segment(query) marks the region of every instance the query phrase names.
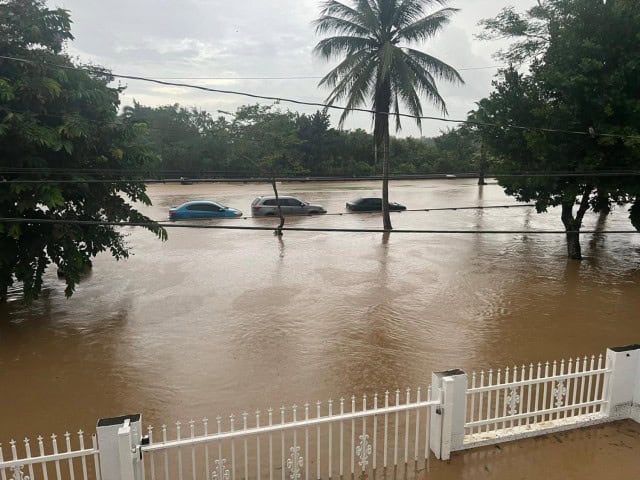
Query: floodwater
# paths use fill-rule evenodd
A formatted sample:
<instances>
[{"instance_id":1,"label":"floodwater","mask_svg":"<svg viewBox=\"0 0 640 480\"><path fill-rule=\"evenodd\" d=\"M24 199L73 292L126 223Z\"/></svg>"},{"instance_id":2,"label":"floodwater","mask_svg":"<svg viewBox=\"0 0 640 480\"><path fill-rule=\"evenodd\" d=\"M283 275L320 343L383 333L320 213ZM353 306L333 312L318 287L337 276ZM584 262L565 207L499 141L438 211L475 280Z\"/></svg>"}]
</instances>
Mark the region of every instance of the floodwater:
<instances>
[{"instance_id":1,"label":"floodwater","mask_svg":"<svg viewBox=\"0 0 640 480\"><path fill-rule=\"evenodd\" d=\"M0 307L0 441L81 428L92 432L97 418L142 411L144 423L160 424L268 407L429 384L431 372L459 367L468 371L604 352L605 347L640 342L640 238L634 235L583 235L584 262L566 261L562 235L506 234L448 234L285 232L281 239L269 231L169 229L169 240L161 243L148 231L128 227L125 231L134 255L120 263L103 254L70 300L53 270L47 273L43 297L29 307L22 304L17 290L8 304ZM591 429L456 454L450 463L431 462L433 478L514 478L588 478L640 474L640 428L629 421ZM562 228L558 210L538 216L532 208L395 213L391 218L396 229L534 230ZM478 188L474 180L397 181L391 184L391 199L413 208L514 205L497 184ZM151 185L148 190L154 205L142 210L156 220L166 220L168 208L192 199L214 199L249 213L254 196L272 193L269 185L241 184ZM280 192L323 204L329 212L344 212L344 202L358 196L380 195L378 182L280 184ZM346 228L380 228L379 213L289 218L286 225ZM618 207L608 219L587 215L584 228L630 229L626 209ZM275 225L275 219L206 220L203 224Z\"/></svg>"}]
</instances>

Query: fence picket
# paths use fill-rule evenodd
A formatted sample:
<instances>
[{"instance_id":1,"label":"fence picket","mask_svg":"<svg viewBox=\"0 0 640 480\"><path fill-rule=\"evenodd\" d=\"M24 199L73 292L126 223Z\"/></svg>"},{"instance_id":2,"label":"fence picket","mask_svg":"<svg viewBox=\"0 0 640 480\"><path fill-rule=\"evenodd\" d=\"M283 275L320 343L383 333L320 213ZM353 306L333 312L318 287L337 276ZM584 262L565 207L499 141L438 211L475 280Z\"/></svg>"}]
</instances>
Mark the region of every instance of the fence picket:
<instances>
[{"instance_id":1,"label":"fence picket","mask_svg":"<svg viewBox=\"0 0 640 480\"><path fill-rule=\"evenodd\" d=\"M332 479L332 443L333 437L332 424L330 421L328 424L328 477ZM328 404L328 416L331 417L333 416L332 406L333 402L332 399L329 399Z\"/></svg>"},{"instance_id":2,"label":"fence picket","mask_svg":"<svg viewBox=\"0 0 640 480\"><path fill-rule=\"evenodd\" d=\"M43 437L39 435L37 438L38 444L39 453L41 457L45 456ZM44 461L40 463L42 469L43 477L44 480L48 480L48 473L46 463ZM1 455L1 451L0 454L0 461L2 461ZM95 442L95 435L94 437L94 444Z\"/></svg>"},{"instance_id":3,"label":"fence picket","mask_svg":"<svg viewBox=\"0 0 640 480\"><path fill-rule=\"evenodd\" d=\"M492 392L490 389L487 393L487 402L486 415L486 419L490 419L491 412L491 408ZM493 385L493 369L490 368L488 374L488 385L491 386ZM485 431L489 431L489 424L487 424L485 428ZM482 429L478 429L479 432Z\"/></svg>"},{"instance_id":4,"label":"fence picket","mask_svg":"<svg viewBox=\"0 0 640 480\"><path fill-rule=\"evenodd\" d=\"M353 476L355 472L355 458L354 460L355 452L355 418L352 417L351 424L351 457L350 455L351 460L350 464L351 470L351 475ZM351 406L351 412L354 413L356 408L355 401L355 397L353 394L352 399Z\"/></svg>"},{"instance_id":5,"label":"fence picket","mask_svg":"<svg viewBox=\"0 0 640 480\"><path fill-rule=\"evenodd\" d=\"M53 434L51 436L52 442L52 446L54 455L58 454L57 437L57 435ZM57 480L61 480L61 471L60 464L59 460L55 460L55 468Z\"/></svg>"},{"instance_id":6,"label":"fence picket","mask_svg":"<svg viewBox=\"0 0 640 480\"><path fill-rule=\"evenodd\" d=\"M182 459L183 461L182 454L182 449L180 446L178 449L178 475L180 480L183 480L183 468ZM176 432L177 432L176 436L177 440L181 440L181 422L177 420L176 425Z\"/></svg>"},{"instance_id":7,"label":"fence picket","mask_svg":"<svg viewBox=\"0 0 640 480\"><path fill-rule=\"evenodd\" d=\"M596 399L600 394L600 378L599 374L596 378L594 396ZM598 369L599 371L602 367L602 354L600 354L598 358L597 370ZM596 406L595 405L592 412L596 412ZM603 387L603 392L606 392L606 385L604 389ZM609 377L605 377L606 380Z\"/></svg>"},{"instance_id":8,"label":"fence picket","mask_svg":"<svg viewBox=\"0 0 640 480\"><path fill-rule=\"evenodd\" d=\"M31 457L31 452L28 438L25 438L24 440L25 446L26 459L30 459ZM29 473L29 478L32 479L34 478L33 464L29 463L28 467Z\"/></svg>"},{"instance_id":9,"label":"fence picket","mask_svg":"<svg viewBox=\"0 0 640 480\"><path fill-rule=\"evenodd\" d=\"M388 443L388 417L389 397L389 393L388 389L385 393L385 406L384 429L384 434L383 439L384 437L383 454L383 466L386 471L387 465Z\"/></svg>"},{"instance_id":10,"label":"fence picket","mask_svg":"<svg viewBox=\"0 0 640 480\"><path fill-rule=\"evenodd\" d=\"M260 460L261 462L260 436L256 434L256 477L258 480L261 479L261 465ZM256 410L255 414L256 420L256 428L260 428L260 410ZM294 418L295 416L295 408L294 410Z\"/></svg>"},{"instance_id":11,"label":"fence picket","mask_svg":"<svg viewBox=\"0 0 640 480\"><path fill-rule=\"evenodd\" d=\"M419 437L420 415L420 410L419 408L415 410L415 429L414 452L414 461L417 465L418 458L419 444ZM421 400L421 387L418 386L416 396L416 403L419 404ZM375 432L374 435L375 437Z\"/></svg>"},{"instance_id":12,"label":"fence picket","mask_svg":"<svg viewBox=\"0 0 640 480\"><path fill-rule=\"evenodd\" d=\"M232 468L231 472L231 476L232 480L236 480L236 457L235 442L232 437L231 442L231 466ZM230 427L231 432L235 431L235 415L232 413L229 417ZM270 421L271 419L271 412L270 414Z\"/></svg>"},{"instance_id":13,"label":"fence picket","mask_svg":"<svg viewBox=\"0 0 640 480\"><path fill-rule=\"evenodd\" d=\"M372 468L375 473L377 466L377 449L378 419L378 415L374 413L373 418L373 449ZM376 392L374 395L374 411L377 411L378 407L378 395Z\"/></svg>"},{"instance_id":14,"label":"fence picket","mask_svg":"<svg viewBox=\"0 0 640 480\"><path fill-rule=\"evenodd\" d=\"M340 445L339 474L342 479L344 472L343 470L344 466L344 453L343 449L344 437L344 421L342 418L344 414L344 398L340 397L340 414L341 418L340 423Z\"/></svg>"},{"instance_id":15,"label":"fence picket","mask_svg":"<svg viewBox=\"0 0 640 480\"><path fill-rule=\"evenodd\" d=\"M305 455L309 456L308 455L309 449L309 428L306 424L305 429ZM305 421L309 421L309 405L308 401L304 404L305 412ZM310 480L309 473L309 460L305 464L305 479ZM271 475L270 478L271 480Z\"/></svg>"},{"instance_id":16,"label":"fence picket","mask_svg":"<svg viewBox=\"0 0 640 480\"><path fill-rule=\"evenodd\" d=\"M394 450L393 459L394 467L397 467L398 447L399 422L399 412L397 411L395 412L394 431ZM400 403L400 391L401 390L397 389L395 399L395 404L397 407Z\"/></svg>"},{"instance_id":17,"label":"fence picket","mask_svg":"<svg viewBox=\"0 0 640 480\"><path fill-rule=\"evenodd\" d=\"M191 464L192 476L192 480L196 480L196 465L195 448L192 444L191 449ZM195 438L195 423L193 419L192 418L189 422L190 430L190 438Z\"/></svg>"},{"instance_id":18,"label":"fence picket","mask_svg":"<svg viewBox=\"0 0 640 480\"><path fill-rule=\"evenodd\" d=\"M317 438L316 439L316 476L317 480L321 480L321 466L320 462L321 456L320 448L321 442L321 435L320 424L317 425L316 434ZM321 401L318 400L316 404L317 409L317 413L316 417L321 419Z\"/></svg>"}]
</instances>

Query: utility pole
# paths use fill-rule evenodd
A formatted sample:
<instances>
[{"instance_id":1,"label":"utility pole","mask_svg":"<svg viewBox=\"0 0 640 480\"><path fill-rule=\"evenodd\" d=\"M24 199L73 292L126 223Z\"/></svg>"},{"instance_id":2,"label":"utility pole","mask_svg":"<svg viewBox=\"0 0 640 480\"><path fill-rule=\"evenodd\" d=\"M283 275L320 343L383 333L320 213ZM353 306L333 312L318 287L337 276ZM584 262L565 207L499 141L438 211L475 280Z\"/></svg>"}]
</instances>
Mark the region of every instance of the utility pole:
<instances>
[{"instance_id":1,"label":"utility pole","mask_svg":"<svg viewBox=\"0 0 640 480\"><path fill-rule=\"evenodd\" d=\"M486 162L484 142L485 141L481 140L480 152L479 167L479 172L478 185L486 185L485 178Z\"/></svg>"}]
</instances>

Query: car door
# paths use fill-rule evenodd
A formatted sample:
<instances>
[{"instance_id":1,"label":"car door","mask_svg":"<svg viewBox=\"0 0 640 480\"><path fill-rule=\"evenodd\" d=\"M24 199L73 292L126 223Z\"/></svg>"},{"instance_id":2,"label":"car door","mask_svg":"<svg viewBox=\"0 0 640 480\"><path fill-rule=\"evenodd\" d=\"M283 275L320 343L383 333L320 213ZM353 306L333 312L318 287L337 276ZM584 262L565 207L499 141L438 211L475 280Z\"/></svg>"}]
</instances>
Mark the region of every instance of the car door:
<instances>
[{"instance_id":1,"label":"car door","mask_svg":"<svg viewBox=\"0 0 640 480\"><path fill-rule=\"evenodd\" d=\"M215 218L224 216L224 211L220 206L213 204L207 204L206 203L205 208L206 213L207 211L206 218Z\"/></svg>"},{"instance_id":2,"label":"car door","mask_svg":"<svg viewBox=\"0 0 640 480\"><path fill-rule=\"evenodd\" d=\"M382 209L382 204L381 199L371 198L367 200L366 210L371 211L381 211Z\"/></svg>"},{"instance_id":3,"label":"car door","mask_svg":"<svg viewBox=\"0 0 640 480\"><path fill-rule=\"evenodd\" d=\"M189 205L186 207L189 213L188 216L190 218L205 218L206 214L206 212L204 209L204 205L199 203Z\"/></svg>"},{"instance_id":4,"label":"car door","mask_svg":"<svg viewBox=\"0 0 640 480\"><path fill-rule=\"evenodd\" d=\"M294 198L289 198L291 199L287 199L288 207L287 205L288 211L289 215L300 215L306 213L306 209L304 207L305 204L299 200Z\"/></svg>"}]
</instances>

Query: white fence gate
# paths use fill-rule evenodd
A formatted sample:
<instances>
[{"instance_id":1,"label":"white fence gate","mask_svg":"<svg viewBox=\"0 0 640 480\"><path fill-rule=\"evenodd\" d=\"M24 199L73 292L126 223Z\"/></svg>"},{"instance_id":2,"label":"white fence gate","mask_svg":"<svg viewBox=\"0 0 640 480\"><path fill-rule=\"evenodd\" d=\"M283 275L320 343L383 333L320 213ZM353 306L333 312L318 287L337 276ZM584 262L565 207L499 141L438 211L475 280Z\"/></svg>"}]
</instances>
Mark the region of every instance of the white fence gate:
<instances>
[{"instance_id":1,"label":"white fence gate","mask_svg":"<svg viewBox=\"0 0 640 480\"><path fill-rule=\"evenodd\" d=\"M88 448L82 430L75 437L66 432L62 452L53 434L48 449L42 436L37 438L37 450L27 438L21 443L11 440L8 452L0 446L0 480L76 480L167 480L171 479L214 480L316 480L384 474L390 469L404 468L405 478L410 467L415 472L427 468L431 452L439 459L448 459L451 452L625 418L640 422L640 345L607 349L606 358L601 355L472 373L469 384L467 374L460 370L433 373L431 387L385 394L295 406L240 416L216 417L215 422L205 419L155 428L148 426L143 437L141 414L100 420Z\"/></svg>"},{"instance_id":2,"label":"white fence gate","mask_svg":"<svg viewBox=\"0 0 640 480\"><path fill-rule=\"evenodd\" d=\"M281 407L277 413L270 408L265 415L259 411L252 415L244 412L241 417L229 416L226 420L218 417L212 426L207 418L199 422L190 421L185 432L181 423L176 423L171 440L165 424L157 431L148 427L148 443L142 447L145 460L143 464L145 477L151 480L177 478L231 480L256 478L306 480L360 475L366 472L374 473L378 469L426 462L429 456L431 407L439 405L439 400L430 399L430 388L425 392L419 387L414 393L409 388L404 392L397 390L391 398L388 391L381 397L367 398L322 402L312 405Z\"/></svg>"}]
</instances>

